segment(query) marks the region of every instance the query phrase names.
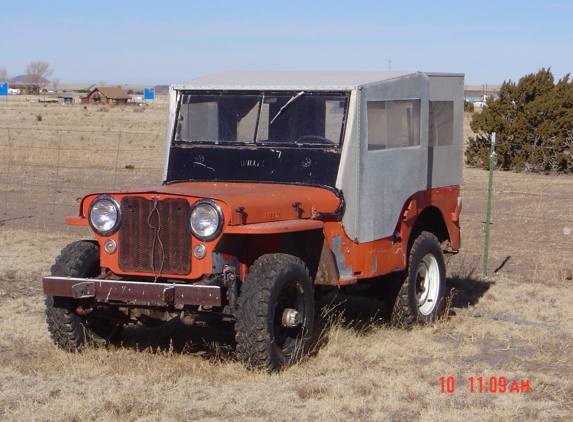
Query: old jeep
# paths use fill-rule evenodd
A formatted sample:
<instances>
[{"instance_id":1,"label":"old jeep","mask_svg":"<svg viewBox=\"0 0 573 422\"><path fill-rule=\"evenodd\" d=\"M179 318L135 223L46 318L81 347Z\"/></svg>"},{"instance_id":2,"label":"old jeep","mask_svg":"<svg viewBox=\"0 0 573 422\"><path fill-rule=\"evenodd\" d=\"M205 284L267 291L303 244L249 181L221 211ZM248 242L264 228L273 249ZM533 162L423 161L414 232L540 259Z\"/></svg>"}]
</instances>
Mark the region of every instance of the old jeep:
<instances>
[{"instance_id":1,"label":"old jeep","mask_svg":"<svg viewBox=\"0 0 573 422\"><path fill-rule=\"evenodd\" d=\"M184 324L207 324L217 320L235 324L237 357L249 367L277 370L302 357L311 342L316 300L334 289L357 290L386 299L392 324L405 327L436 320L444 306L445 286L444 253L456 253L460 246L459 216L461 211L463 75L413 72L224 72L170 87L163 185L139 190L89 194L81 202L78 216L65 219L69 225L90 227L96 239L74 242L63 249L52 268L52 275L43 279L48 327L56 345L75 352L92 343L106 343L123 324L138 323L156 325L178 316Z\"/></svg>"}]
</instances>

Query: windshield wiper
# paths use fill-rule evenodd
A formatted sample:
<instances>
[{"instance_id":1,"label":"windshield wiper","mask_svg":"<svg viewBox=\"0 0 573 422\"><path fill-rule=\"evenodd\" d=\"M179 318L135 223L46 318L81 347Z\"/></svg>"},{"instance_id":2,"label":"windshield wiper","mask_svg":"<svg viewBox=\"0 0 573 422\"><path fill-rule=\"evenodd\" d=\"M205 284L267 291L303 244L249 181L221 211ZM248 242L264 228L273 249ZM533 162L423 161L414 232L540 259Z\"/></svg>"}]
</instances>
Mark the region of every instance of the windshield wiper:
<instances>
[{"instance_id":1,"label":"windshield wiper","mask_svg":"<svg viewBox=\"0 0 573 422\"><path fill-rule=\"evenodd\" d=\"M280 109L270 122L269 125L273 123L287 106L288 106L303 95L306 93L303 91L301 91L289 99Z\"/></svg>"}]
</instances>

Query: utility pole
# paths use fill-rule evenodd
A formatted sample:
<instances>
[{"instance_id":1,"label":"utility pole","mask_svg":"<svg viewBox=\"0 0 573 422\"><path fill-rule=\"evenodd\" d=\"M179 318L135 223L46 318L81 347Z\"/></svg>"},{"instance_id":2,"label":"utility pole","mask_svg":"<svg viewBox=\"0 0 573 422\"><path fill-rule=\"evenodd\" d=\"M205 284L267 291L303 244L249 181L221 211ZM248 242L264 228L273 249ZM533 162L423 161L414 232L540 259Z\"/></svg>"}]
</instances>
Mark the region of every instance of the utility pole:
<instances>
[{"instance_id":1,"label":"utility pole","mask_svg":"<svg viewBox=\"0 0 573 422\"><path fill-rule=\"evenodd\" d=\"M391 71L391 59L389 59L388 62L388 70Z\"/></svg>"}]
</instances>

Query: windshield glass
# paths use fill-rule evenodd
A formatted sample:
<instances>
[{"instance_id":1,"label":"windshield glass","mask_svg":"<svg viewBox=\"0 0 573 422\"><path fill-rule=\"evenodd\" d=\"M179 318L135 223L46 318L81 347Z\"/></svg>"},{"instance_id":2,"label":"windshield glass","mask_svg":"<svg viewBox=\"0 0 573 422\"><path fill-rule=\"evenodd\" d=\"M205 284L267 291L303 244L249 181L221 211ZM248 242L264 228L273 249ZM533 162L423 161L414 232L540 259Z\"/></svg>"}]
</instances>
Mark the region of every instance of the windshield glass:
<instances>
[{"instance_id":1,"label":"windshield glass","mask_svg":"<svg viewBox=\"0 0 573 422\"><path fill-rule=\"evenodd\" d=\"M340 146L349 94L344 92L310 92L306 91L272 92L197 92L183 91L180 96L174 138L174 142L197 143L209 143L273 145Z\"/></svg>"}]
</instances>

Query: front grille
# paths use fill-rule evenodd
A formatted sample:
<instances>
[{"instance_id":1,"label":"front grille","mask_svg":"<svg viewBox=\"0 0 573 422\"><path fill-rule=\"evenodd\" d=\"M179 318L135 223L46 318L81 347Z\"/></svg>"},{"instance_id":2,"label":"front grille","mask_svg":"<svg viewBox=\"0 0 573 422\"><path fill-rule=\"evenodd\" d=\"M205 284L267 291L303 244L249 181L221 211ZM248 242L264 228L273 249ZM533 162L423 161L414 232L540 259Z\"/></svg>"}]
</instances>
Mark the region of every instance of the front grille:
<instances>
[{"instance_id":1,"label":"front grille","mask_svg":"<svg viewBox=\"0 0 573 422\"><path fill-rule=\"evenodd\" d=\"M189 225L189 202L183 199L148 200L142 197L132 196L126 196L121 201L123 219L119 234L118 252L119 256L119 267L122 271L131 272L147 272L156 275L185 275L190 273L191 267L191 235Z\"/></svg>"}]
</instances>

